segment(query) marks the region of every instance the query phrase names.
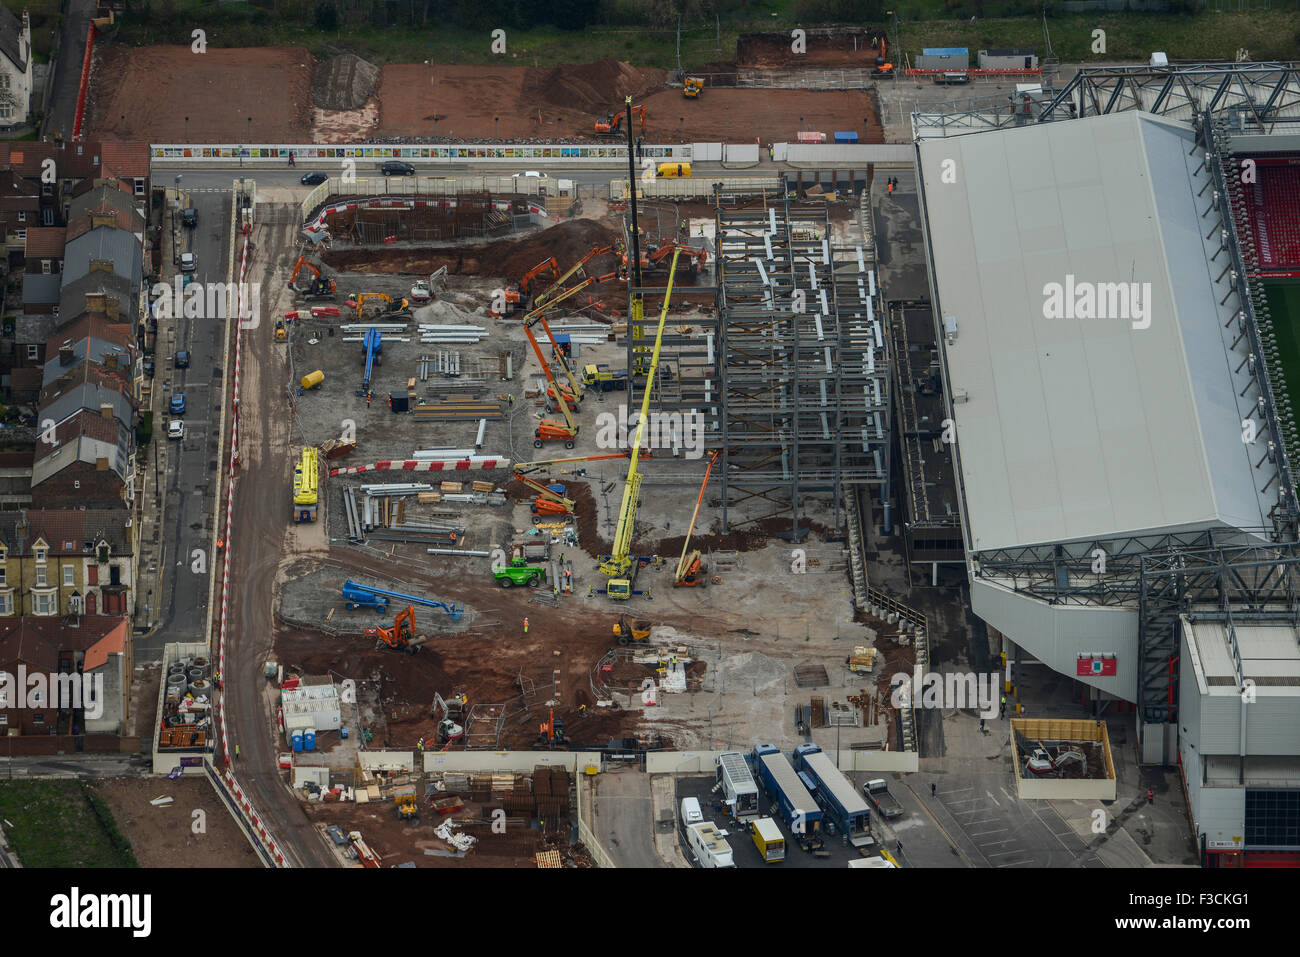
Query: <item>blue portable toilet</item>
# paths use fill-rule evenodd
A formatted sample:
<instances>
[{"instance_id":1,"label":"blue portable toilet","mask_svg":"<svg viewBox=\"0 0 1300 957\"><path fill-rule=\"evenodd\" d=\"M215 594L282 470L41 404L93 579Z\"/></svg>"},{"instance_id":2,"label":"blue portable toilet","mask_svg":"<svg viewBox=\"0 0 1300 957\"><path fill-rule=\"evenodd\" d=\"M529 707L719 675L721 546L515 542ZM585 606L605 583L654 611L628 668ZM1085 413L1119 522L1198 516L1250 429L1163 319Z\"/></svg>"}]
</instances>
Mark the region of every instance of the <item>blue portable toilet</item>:
<instances>
[{"instance_id":1,"label":"blue portable toilet","mask_svg":"<svg viewBox=\"0 0 1300 957\"><path fill-rule=\"evenodd\" d=\"M834 133L834 143L854 144L858 143L858 135L856 131L838 131Z\"/></svg>"},{"instance_id":2,"label":"blue portable toilet","mask_svg":"<svg viewBox=\"0 0 1300 957\"><path fill-rule=\"evenodd\" d=\"M572 358L572 345L571 334L565 333L556 333L554 337L557 350L567 358Z\"/></svg>"},{"instance_id":3,"label":"blue portable toilet","mask_svg":"<svg viewBox=\"0 0 1300 957\"><path fill-rule=\"evenodd\" d=\"M306 729L303 734L303 750L310 752L316 750L316 733L314 729Z\"/></svg>"},{"instance_id":4,"label":"blue portable toilet","mask_svg":"<svg viewBox=\"0 0 1300 957\"><path fill-rule=\"evenodd\" d=\"M303 733L299 730L294 730L291 735L292 749L295 752L301 752L303 749Z\"/></svg>"},{"instance_id":5,"label":"blue portable toilet","mask_svg":"<svg viewBox=\"0 0 1300 957\"><path fill-rule=\"evenodd\" d=\"M348 739L349 733L347 727L341 727L340 730L340 737L345 740Z\"/></svg>"}]
</instances>

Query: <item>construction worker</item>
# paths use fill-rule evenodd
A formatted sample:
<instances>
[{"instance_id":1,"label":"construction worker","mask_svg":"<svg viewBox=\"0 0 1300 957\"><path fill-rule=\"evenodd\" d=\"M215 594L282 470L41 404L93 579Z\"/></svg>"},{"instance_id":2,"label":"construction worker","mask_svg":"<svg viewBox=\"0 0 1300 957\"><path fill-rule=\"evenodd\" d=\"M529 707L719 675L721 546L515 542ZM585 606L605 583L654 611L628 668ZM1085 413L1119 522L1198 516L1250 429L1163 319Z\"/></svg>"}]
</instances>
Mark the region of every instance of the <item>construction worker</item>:
<instances>
[{"instance_id":1,"label":"construction worker","mask_svg":"<svg viewBox=\"0 0 1300 957\"><path fill-rule=\"evenodd\" d=\"M238 758L240 757L240 746L237 744L235 747L235 757Z\"/></svg>"},{"instance_id":2,"label":"construction worker","mask_svg":"<svg viewBox=\"0 0 1300 957\"><path fill-rule=\"evenodd\" d=\"M1001 711L1000 717L1005 717L1006 711L1006 698L1005 694L1001 696L1001 703L1000 707Z\"/></svg>"},{"instance_id":3,"label":"construction worker","mask_svg":"<svg viewBox=\"0 0 1300 957\"><path fill-rule=\"evenodd\" d=\"M295 155L294 151L290 151L288 155L288 165L293 168L296 165L295 160Z\"/></svg>"},{"instance_id":4,"label":"construction worker","mask_svg":"<svg viewBox=\"0 0 1300 957\"><path fill-rule=\"evenodd\" d=\"M528 633L529 627L529 620L526 616L523 620L523 631L525 635Z\"/></svg>"},{"instance_id":5,"label":"construction worker","mask_svg":"<svg viewBox=\"0 0 1300 957\"><path fill-rule=\"evenodd\" d=\"M583 704L579 706L578 712L580 716L585 716L587 712L587 705Z\"/></svg>"},{"instance_id":6,"label":"construction worker","mask_svg":"<svg viewBox=\"0 0 1300 957\"><path fill-rule=\"evenodd\" d=\"M1153 805L1154 792L1152 788L1148 788L1147 793L1147 800L1149 805Z\"/></svg>"},{"instance_id":7,"label":"construction worker","mask_svg":"<svg viewBox=\"0 0 1300 957\"><path fill-rule=\"evenodd\" d=\"M933 799L936 795L937 787L935 783L931 783L931 795Z\"/></svg>"}]
</instances>

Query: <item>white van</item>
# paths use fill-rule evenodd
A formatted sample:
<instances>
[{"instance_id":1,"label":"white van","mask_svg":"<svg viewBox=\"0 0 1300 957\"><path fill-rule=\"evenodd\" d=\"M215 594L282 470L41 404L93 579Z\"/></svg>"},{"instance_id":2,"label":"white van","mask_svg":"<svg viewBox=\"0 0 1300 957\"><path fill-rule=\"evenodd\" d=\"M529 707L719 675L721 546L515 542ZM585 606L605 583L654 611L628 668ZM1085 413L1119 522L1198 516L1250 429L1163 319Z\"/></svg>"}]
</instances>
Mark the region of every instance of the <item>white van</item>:
<instances>
[{"instance_id":1,"label":"white van","mask_svg":"<svg viewBox=\"0 0 1300 957\"><path fill-rule=\"evenodd\" d=\"M703 822L703 817L701 808L698 799L693 797L687 797L682 799L681 804L681 820L683 825L689 827L690 825Z\"/></svg>"}]
</instances>

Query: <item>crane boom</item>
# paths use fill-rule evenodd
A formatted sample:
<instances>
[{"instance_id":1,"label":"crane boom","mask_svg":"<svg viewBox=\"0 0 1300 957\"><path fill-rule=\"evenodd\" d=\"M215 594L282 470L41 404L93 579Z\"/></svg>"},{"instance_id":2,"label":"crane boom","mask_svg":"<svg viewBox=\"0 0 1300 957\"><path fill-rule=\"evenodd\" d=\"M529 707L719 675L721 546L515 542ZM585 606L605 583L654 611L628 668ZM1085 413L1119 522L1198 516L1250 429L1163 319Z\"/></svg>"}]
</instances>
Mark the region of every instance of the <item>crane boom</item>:
<instances>
[{"instance_id":1,"label":"crane boom","mask_svg":"<svg viewBox=\"0 0 1300 957\"><path fill-rule=\"evenodd\" d=\"M701 505L703 496L708 484L712 469L720 454L715 450L711 455L695 506L689 528L683 546L682 553L675 574L675 580L681 580L686 569L688 551L690 542Z\"/></svg>"},{"instance_id":2,"label":"crane boom","mask_svg":"<svg viewBox=\"0 0 1300 957\"><path fill-rule=\"evenodd\" d=\"M650 397L659 362L663 335L671 301L679 250L675 249L669 269L669 276L644 390L640 415L630 457L629 469L620 510L620 515L611 555L601 566L601 570L610 580L607 591L613 597L631 597L631 581L623 579L632 567L631 544L633 539L641 478L638 468L641 442L649 412Z\"/></svg>"},{"instance_id":3,"label":"crane boom","mask_svg":"<svg viewBox=\"0 0 1300 957\"><path fill-rule=\"evenodd\" d=\"M538 318L552 346L555 359L570 385L572 393L579 402L585 394L580 381L576 378L571 368L559 346L558 341L550 329L544 315L539 314Z\"/></svg>"},{"instance_id":4,"label":"crane boom","mask_svg":"<svg viewBox=\"0 0 1300 957\"><path fill-rule=\"evenodd\" d=\"M551 385L555 393L556 402L565 420L567 426L572 436L576 436L578 432L578 427L565 400L561 389L551 370L550 365L546 360L532 331L531 326L540 319L540 315L524 323L524 329L527 337L540 363L547 379Z\"/></svg>"}]
</instances>

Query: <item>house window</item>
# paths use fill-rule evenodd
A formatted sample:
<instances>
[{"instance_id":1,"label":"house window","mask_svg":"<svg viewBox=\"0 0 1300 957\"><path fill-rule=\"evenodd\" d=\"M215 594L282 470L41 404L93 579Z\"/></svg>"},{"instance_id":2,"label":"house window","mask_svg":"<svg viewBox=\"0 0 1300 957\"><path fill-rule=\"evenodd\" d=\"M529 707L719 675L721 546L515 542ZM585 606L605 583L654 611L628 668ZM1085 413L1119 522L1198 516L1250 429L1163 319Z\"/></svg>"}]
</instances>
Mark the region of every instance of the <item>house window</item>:
<instances>
[{"instance_id":1,"label":"house window","mask_svg":"<svg viewBox=\"0 0 1300 957\"><path fill-rule=\"evenodd\" d=\"M48 275L51 274L51 261L48 259L42 259L42 274Z\"/></svg>"},{"instance_id":2,"label":"house window","mask_svg":"<svg viewBox=\"0 0 1300 957\"><path fill-rule=\"evenodd\" d=\"M47 207L42 209L41 213L42 225L47 226L54 226L54 209Z\"/></svg>"},{"instance_id":3,"label":"house window","mask_svg":"<svg viewBox=\"0 0 1300 957\"><path fill-rule=\"evenodd\" d=\"M42 565L41 565L36 568L36 587L47 587L47 567Z\"/></svg>"},{"instance_id":4,"label":"house window","mask_svg":"<svg viewBox=\"0 0 1300 957\"><path fill-rule=\"evenodd\" d=\"M34 549L34 555L37 563L43 563L47 562L48 546L36 546Z\"/></svg>"},{"instance_id":5,"label":"house window","mask_svg":"<svg viewBox=\"0 0 1300 957\"><path fill-rule=\"evenodd\" d=\"M63 587L73 587L75 584L75 567L71 565L65 565L63 568Z\"/></svg>"},{"instance_id":6,"label":"house window","mask_svg":"<svg viewBox=\"0 0 1300 957\"><path fill-rule=\"evenodd\" d=\"M12 615L14 610L13 605L13 596L10 592L0 593L0 615L7 616Z\"/></svg>"},{"instance_id":7,"label":"house window","mask_svg":"<svg viewBox=\"0 0 1300 957\"><path fill-rule=\"evenodd\" d=\"M7 547L3 546L0 546L0 562L3 562L7 560Z\"/></svg>"},{"instance_id":8,"label":"house window","mask_svg":"<svg viewBox=\"0 0 1300 957\"><path fill-rule=\"evenodd\" d=\"M134 182L135 188L135 196L141 196L145 195L145 182L144 178L135 178Z\"/></svg>"},{"instance_id":9,"label":"house window","mask_svg":"<svg viewBox=\"0 0 1300 957\"><path fill-rule=\"evenodd\" d=\"M34 593L34 613L39 616L50 616L57 615L58 611L58 604L56 595L49 593Z\"/></svg>"},{"instance_id":10,"label":"house window","mask_svg":"<svg viewBox=\"0 0 1300 957\"><path fill-rule=\"evenodd\" d=\"M30 360L39 360L39 344L27 344L27 358Z\"/></svg>"},{"instance_id":11,"label":"house window","mask_svg":"<svg viewBox=\"0 0 1300 957\"><path fill-rule=\"evenodd\" d=\"M26 222L26 211L17 211L17 222Z\"/></svg>"},{"instance_id":12,"label":"house window","mask_svg":"<svg viewBox=\"0 0 1300 957\"><path fill-rule=\"evenodd\" d=\"M0 565L0 588L7 587L7 565Z\"/></svg>"},{"instance_id":13,"label":"house window","mask_svg":"<svg viewBox=\"0 0 1300 957\"><path fill-rule=\"evenodd\" d=\"M8 723L8 716L0 713L0 727L6 726Z\"/></svg>"},{"instance_id":14,"label":"house window","mask_svg":"<svg viewBox=\"0 0 1300 957\"><path fill-rule=\"evenodd\" d=\"M0 74L0 90L10 90L11 77L7 74Z\"/></svg>"},{"instance_id":15,"label":"house window","mask_svg":"<svg viewBox=\"0 0 1300 957\"><path fill-rule=\"evenodd\" d=\"M26 228L21 229L16 229L15 232L16 239L25 241L26 237ZM0 107L0 118L6 118L7 116L5 109L7 108Z\"/></svg>"},{"instance_id":16,"label":"house window","mask_svg":"<svg viewBox=\"0 0 1300 957\"><path fill-rule=\"evenodd\" d=\"M45 721L43 713L33 713L33 723L38 724L44 724Z\"/></svg>"}]
</instances>

